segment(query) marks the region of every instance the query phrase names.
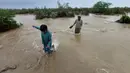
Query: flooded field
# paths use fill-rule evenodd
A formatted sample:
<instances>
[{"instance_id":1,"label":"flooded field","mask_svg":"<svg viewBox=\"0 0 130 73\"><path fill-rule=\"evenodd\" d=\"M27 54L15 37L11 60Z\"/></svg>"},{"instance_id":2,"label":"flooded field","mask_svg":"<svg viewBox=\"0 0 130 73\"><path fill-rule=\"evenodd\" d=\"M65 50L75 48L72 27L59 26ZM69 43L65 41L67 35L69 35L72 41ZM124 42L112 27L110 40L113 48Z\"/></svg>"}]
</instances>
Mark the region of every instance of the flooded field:
<instances>
[{"instance_id":1,"label":"flooded field","mask_svg":"<svg viewBox=\"0 0 130 73\"><path fill-rule=\"evenodd\" d=\"M101 15L99 16L91 14L88 16L82 16L82 18L84 22L84 24L81 31L81 35L74 35L74 29L69 29L69 26L73 24L73 23L76 18L63 18L53 19L35 20L35 16L31 15L18 15L14 18L18 21L24 24L21 28L3 33L0 34L0 72L3 68L13 66L17 67L14 69L9 69L3 72L6 73L129 73L130 71L130 58L129 60L130 54L130 25L121 24L113 22L120 18L120 16L103 16ZM40 31L33 28L32 29L32 25L34 25L41 26L39 25L43 23L45 23L48 25L49 29L53 34L53 39L58 41L60 43L58 47L58 50L51 55L49 56L43 56L42 52L42 45L40 35Z\"/></svg>"}]
</instances>

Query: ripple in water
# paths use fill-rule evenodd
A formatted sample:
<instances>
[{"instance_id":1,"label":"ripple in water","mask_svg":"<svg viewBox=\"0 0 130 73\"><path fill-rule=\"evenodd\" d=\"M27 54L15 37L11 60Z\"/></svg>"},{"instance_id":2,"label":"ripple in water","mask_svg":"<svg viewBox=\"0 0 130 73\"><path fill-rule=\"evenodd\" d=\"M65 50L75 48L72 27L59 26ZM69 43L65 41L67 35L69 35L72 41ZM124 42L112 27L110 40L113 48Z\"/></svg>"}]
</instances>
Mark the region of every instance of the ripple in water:
<instances>
[{"instance_id":1,"label":"ripple in water","mask_svg":"<svg viewBox=\"0 0 130 73\"><path fill-rule=\"evenodd\" d=\"M103 68L101 69L97 68L96 71L96 73L109 73L109 71Z\"/></svg>"}]
</instances>

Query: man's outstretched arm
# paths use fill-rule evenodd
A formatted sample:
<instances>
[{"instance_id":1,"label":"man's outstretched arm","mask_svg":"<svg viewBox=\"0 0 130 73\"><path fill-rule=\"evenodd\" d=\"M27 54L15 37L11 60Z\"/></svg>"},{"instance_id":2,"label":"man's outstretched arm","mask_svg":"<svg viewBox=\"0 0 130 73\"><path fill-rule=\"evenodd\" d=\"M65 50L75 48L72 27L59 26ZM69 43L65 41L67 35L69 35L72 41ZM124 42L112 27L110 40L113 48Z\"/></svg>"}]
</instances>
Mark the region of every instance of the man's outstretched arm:
<instances>
[{"instance_id":1,"label":"man's outstretched arm","mask_svg":"<svg viewBox=\"0 0 130 73\"><path fill-rule=\"evenodd\" d=\"M76 23L77 20L76 19L74 23L71 27L70 25L70 29L73 28L73 27Z\"/></svg>"}]
</instances>

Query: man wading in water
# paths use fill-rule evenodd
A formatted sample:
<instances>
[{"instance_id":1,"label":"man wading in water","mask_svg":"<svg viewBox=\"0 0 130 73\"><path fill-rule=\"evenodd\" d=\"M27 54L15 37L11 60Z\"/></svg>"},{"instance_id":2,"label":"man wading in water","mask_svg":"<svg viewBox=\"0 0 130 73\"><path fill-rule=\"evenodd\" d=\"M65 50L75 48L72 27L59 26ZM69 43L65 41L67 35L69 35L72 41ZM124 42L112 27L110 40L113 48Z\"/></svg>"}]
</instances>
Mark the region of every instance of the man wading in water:
<instances>
[{"instance_id":1,"label":"man wading in water","mask_svg":"<svg viewBox=\"0 0 130 73\"><path fill-rule=\"evenodd\" d=\"M72 26L70 26L70 30L74 25L76 25L75 28L75 34L79 34L82 26L83 22L81 19L81 16L78 16L78 20L77 18Z\"/></svg>"}]
</instances>

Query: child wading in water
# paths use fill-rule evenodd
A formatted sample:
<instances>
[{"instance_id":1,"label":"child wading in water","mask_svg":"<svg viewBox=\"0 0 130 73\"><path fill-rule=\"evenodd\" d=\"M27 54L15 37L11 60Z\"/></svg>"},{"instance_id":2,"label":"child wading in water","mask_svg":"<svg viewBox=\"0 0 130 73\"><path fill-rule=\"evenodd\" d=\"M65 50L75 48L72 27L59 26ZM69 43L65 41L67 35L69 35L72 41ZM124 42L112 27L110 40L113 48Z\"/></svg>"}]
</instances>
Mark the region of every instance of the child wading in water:
<instances>
[{"instance_id":1,"label":"child wading in water","mask_svg":"<svg viewBox=\"0 0 130 73\"><path fill-rule=\"evenodd\" d=\"M47 27L47 25L43 25L43 23L40 27L34 26L32 27L35 28L41 31L42 44L44 45L43 51L44 49L45 53L51 54L52 52L51 47L52 49L52 35L49 31Z\"/></svg>"}]
</instances>

